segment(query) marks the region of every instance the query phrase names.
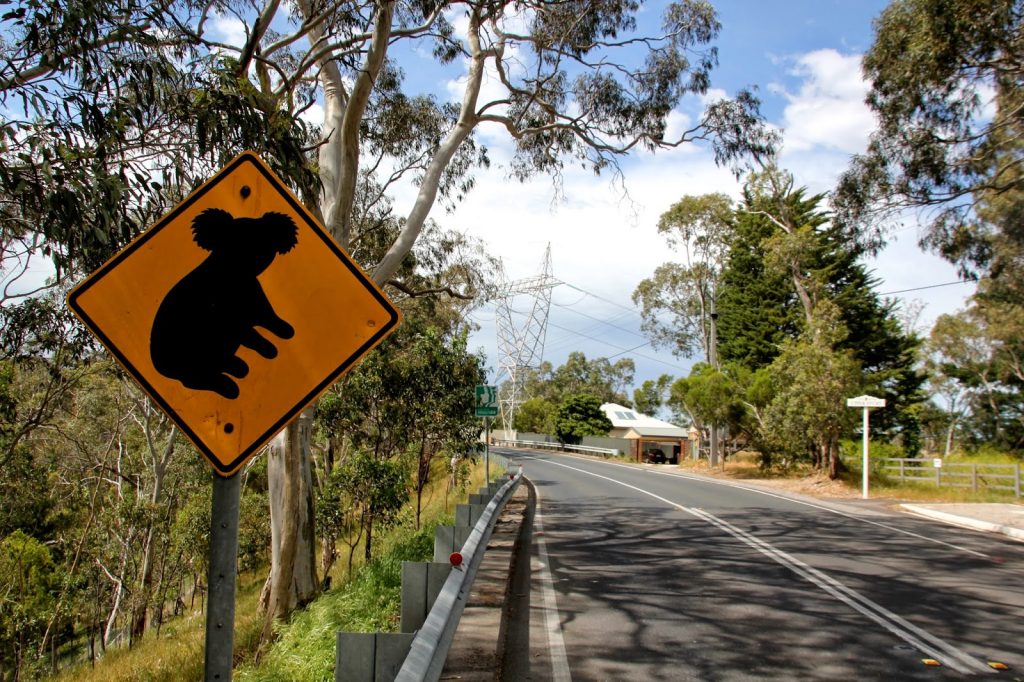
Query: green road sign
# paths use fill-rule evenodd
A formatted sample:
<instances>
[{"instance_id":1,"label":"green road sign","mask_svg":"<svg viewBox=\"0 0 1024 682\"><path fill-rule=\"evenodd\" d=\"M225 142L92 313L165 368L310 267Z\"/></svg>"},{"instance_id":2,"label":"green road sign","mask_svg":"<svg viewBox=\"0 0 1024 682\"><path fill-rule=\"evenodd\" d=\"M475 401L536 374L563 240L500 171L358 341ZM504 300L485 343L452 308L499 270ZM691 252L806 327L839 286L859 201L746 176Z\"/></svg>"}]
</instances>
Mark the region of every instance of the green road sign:
<instances>
[{"instance_id":1,"label":"green road sign","mask_svg":"<svg viewBox=\"0 0 1024 682\"><path fill-rule=\"evenodd\" d=\"M477 385L475 389L475 416L480 417L495 417L498 413L498 390L496 386Z\"/></svg>"}]
</instances>

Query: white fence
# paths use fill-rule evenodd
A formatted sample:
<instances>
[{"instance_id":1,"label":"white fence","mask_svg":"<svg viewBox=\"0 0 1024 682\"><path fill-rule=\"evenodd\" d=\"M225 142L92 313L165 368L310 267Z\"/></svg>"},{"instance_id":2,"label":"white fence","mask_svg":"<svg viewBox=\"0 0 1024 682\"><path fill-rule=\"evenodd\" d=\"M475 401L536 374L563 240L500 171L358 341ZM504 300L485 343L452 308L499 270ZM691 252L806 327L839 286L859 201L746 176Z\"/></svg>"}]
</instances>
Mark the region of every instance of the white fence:
<instances>
[{"instance_id":1,"label":"white fence","mask_svg":"<svg viewBox=\"0 0 1024 682\"><path fill-rule=\"evenodd\" d=\"M959 488L970 489L975 492L986 490L994 490L1010 492L1019 498L1022 494L1022 464L998 464L954 463L941 460L927 459L892 458L878 458L872 460L873 469L892 479Z\"/></svg>"}]
</instances>

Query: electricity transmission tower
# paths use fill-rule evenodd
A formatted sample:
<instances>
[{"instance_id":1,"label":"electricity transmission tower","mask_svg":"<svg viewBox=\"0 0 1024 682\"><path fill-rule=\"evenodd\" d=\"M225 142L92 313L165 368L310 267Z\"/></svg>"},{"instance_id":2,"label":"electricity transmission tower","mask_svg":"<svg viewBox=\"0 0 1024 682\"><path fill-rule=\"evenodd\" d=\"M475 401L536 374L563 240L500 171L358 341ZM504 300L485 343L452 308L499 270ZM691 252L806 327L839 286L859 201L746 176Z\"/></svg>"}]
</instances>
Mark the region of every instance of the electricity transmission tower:
<instances>
[{"instance_id":1,"label":"electricity transmission tower","mask_svg":"<svg viewBox=\"0 0 1024 682\"><path fill-rule=\"evenodd\" d=\"M502 390L499 400L503 428L507 433L512 430L516 411L524 398L525 370L539 366L543 353L551 300L551 290L560 283L552 274L550 243L545 252L541 274L531 277L504 284L498 293L496 315L499 362L503 373L509 377ZM513 310L513 300L526 301L527 311ZM526 316L523 323L513 319L513 314Z\"/></svg>"}]
</instances>

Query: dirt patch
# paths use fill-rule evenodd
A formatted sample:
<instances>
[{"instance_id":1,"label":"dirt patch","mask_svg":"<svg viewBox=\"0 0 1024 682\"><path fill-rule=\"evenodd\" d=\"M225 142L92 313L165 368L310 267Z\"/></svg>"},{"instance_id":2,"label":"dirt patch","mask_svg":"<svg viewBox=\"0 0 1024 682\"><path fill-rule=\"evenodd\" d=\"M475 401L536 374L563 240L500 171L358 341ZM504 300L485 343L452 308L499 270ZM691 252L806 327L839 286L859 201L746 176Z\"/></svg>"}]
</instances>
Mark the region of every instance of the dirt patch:
<instances>
[{"instance_id":1,"label":"dirt patch","mask_svg":"<svg viewBox=\"0 0 1024 682\"><path fill-rule=\"evenodd\" d=\"M711 468L702 462L689 466L685 465L679 468L687 472L711 477L739 481L760 487L824 498L837 499L852 499L860 497L860 491L840 480L831 480L825 474L809 472L793 472L786 475L765 472L755 465L741 462L726 464L725 468Z\"/></svg>"}]
</instances>

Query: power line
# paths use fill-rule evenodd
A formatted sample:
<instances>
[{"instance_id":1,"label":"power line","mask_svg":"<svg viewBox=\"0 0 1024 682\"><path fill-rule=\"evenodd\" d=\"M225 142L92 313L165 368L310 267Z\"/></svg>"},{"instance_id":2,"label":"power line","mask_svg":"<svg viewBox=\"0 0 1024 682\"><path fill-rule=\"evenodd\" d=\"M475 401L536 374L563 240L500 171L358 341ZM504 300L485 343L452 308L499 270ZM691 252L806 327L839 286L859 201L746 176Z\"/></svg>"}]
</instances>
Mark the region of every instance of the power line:
<instances>
[{"instance_id":1,"label":"power line","mask_svg":"<svg viewBox=\"0 0 1024 682\"><path fill-rule=\"evenodd\" d=\"M636 349L628 349L609 342L553 323L549 321L548 325L602 344L623 352L621 352L612 357L626 353L631 352ZM649 356L640 354L635 354L637 357L662 364L680 370L684 369L682 366ZM638 348L649 344L649 342L639 345Z\"/></svg>"},{"instance_id":2,"label":"power line","mask_svg":"<svg viewBox=\"0 0 1024 682\"><path fill-rule=\"evenodd\" d=\"M636 309L621 304L593 293L563 280L558 280L561 284L597 299L626 310L635 315L637 314Z\"/></svg>"},{"instance_id":3,"label":"power line","mask_svg":"<svg viewBox=\"0 0 1024 682\"><path fill-rule=\"evenodd\" d=\"M895 291L881 293L877 295L884 296L905 293L923 290L968 283L974 283L974 280L958 280L956 281L947 283L923 286L919 287Z\"/></svg>"},{"instance_id":4,"label":"power line","mask_svg":"<svg viewBox=\"0 0 1024 682\"><path fill-rule=\"evenodd\" d=\"M604 359L611 359L650 345L650 340L632 348L625 348L591 336L583 332L567 328L548 321L548 326L567 332L571 335L585 338L621 351ZM631 316L640 317L635 308L629 307L562 280L558 280L559 283L586 295L622 309ZM642 334L590 315L572 309L567 305L553 303L558 307L569 309L573 313L592 319L597 322L644 339ZM678 370L684 370L680 365L642 354L634 354L638 358L659 363ZM571 337L565 337L548 343L549 349L552 345L559 346L565 343L571 341ZM627 317L627 315L619 314L612 317L613 320ZM511 312L525 316L525 312L512 309ZM593 329L597 325L591 325L587 330Z\"/></svg>"},{"instance_id":5,"label":"power line","mask_svg":"<svg viewBox=\"0 0 1024 682\"><path fill-rule=\"evenodd\" d=\"M645 346L651 345L651 340L627 350L622 351L619 353L606 357L607 361L626 353L629 353Z\"/></svg>"},{"instance_id":6,"label":"power line","mask_svg":"<svg viewBox=\"0 0 1024 682\"><path fill-rule=\"evenodd\" d=\"M568 306L556 303L552 303L557 307L564 308L573 313L596 321L607 326L617 329L641 338L645 338L642 334L591 315L575 310Z\"/></svg>"}]
</instances>

